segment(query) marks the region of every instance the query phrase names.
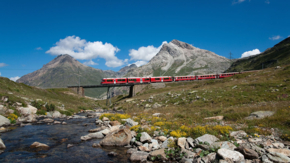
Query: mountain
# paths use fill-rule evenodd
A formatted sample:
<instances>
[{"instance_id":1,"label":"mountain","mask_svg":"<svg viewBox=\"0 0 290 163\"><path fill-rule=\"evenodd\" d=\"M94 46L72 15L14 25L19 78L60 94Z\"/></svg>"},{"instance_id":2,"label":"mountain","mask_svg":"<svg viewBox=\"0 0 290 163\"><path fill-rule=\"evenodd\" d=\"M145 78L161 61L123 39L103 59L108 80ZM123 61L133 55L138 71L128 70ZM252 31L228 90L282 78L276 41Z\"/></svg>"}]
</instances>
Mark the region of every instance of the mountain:
<instances>
[{"instance_id":1,"label":"mountain","mask_svg":"<svg viewBox=\"0 0 290 163\"><path fill-rule=\"evenodd\" d=\"M229 68L230 64L230 60L224 57L218 55L210 51L197 48L187 43L176 40L172 40L171 42L163 44L162 48L160 50L147 64L137 68L129 70L126 76L170 76L185 75L194 74L192 75L200 74L204 74L219 73L223 72Z\"/></svg>"},{"instance_id":2,"label":"mountain","mask_svg":"<svg viewBox=\"0 0 290 163\"><path fill-rule=\"evenodd\" d=\"M290 63L290 38L288 37L273 47L268 49L262 53L258 55L248 57L239 59L235 61L227 71L228 72L238 71L257 70L264 68L284 65Z\"/></svg>"},{"instance_id":3,"label":"mountain","mask_svg":"<svg viewBox=\"0 0 290 163\"><path fill-rule=\"evenodd\" d=\"M105 71L97 69L84 65L69 55L65 54L66 55L60 55L47 64L42 67L42 68L38 70L23 76L16 81L19 83L23 83L32 86L43 88L50 88L65 87L68 85L78 85L80 80L80 84L84 85L85 84L100 84L102 78L109 77L115 77L117 72L111 71ZM95 97L105 92L105 89L86 89L86 95Z\"/></svg>"}]
</instances>

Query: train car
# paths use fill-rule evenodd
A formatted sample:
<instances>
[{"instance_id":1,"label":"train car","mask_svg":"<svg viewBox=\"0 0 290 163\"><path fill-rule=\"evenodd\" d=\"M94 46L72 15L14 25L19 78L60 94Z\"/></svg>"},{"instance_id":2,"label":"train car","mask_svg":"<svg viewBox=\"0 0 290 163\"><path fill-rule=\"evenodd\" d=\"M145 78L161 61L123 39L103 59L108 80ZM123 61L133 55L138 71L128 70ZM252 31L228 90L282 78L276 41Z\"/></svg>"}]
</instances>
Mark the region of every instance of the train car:
<instances>
[{"instance_id":1,"label":"train car","mask_svg":"<svg viewBox=\"0 0 290 163\"><path fill-rule=\"evenodd\" d=\"M219 74L219 78L223 78L230 77L236 74L239 74L239 72L232 72L230 73L225 73Z\"/></svg>"},{"instance_id":2,"label":"train car","mask_svg":"<svg viewBox=\"0 0 290 163\"><path fill-rule=\"evenodd\" d=\"M115 79L116 81L115 85L116 84L125 84L129 81L128 80L127 78L117 78Z\"/></svg>"},{"instance_id":3,"label":"train car","mask_svg":"<svg viewBox=\"0 0 290 163\"><path fill-rule=\"evenodd\" d=\"M126 84L127 82L127 78L103 78L101 83L102 85L105 84Z\"/></svg>"},{"instance_id":4,"label":"train car","mask_svg":"<svg viewBox=\"0 0 290 163\"><path fill-rule=\"evenodd\" d=\"M162 76L160 77L152 77L150 78L152 83L163 82L172 82L173 80L174 79L170 76Z\"/></svg>"},{"instance_id":5,"label":"train car","mask_svg":"<svg viewBox=\"0 0 290 163\"><path fill-rule=\"evenodd\" d=\"M198 75L197 79L198 77L198 80L210 79L214 79L219 78L219 75L215 74L208 74L206 75Z\"/></svg>"},{"instance_id":6,"label":"train car","mask_svg":"<svg viewBox=\"0 0 290 163\"><path fill-rule=\"evenodd\" d=\"M150 77L141 77L141 83L150 83Z\"/></svg>"},{"instance_id":7,"label":"train car","mask_svg":"<svg viewBox=\"0 0 290 163\"><path fill-rule=\"evenodd\" d=\"M140 83L141 82L141 78L139 77L129 77L131 78L126 78L128 79L128 83Z\"/></svg>"},{"instance_id":8,"label":"train car","mask_svg":"<svg viewBox=\"0 0 290 163\"><path fill-rule=\"evenodd\" d=\"M174 77L175 81L189 81L196 80L196 77L194 76L176 76Z\"/></svg>"}]
</instances>

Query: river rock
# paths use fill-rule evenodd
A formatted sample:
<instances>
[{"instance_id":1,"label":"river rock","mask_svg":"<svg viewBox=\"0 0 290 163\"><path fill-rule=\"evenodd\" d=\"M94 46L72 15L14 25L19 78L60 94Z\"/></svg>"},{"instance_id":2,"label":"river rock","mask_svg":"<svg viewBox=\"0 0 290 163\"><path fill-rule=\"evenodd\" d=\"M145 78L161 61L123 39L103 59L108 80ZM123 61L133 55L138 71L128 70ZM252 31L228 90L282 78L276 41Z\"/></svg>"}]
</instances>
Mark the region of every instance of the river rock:
<instances>
[{"instance_id":1,"label":"river rock","mask_svg":"<svg viewBox=\"0 0 290 163\"><path fill-rule=\"evenodd\" d=\"M4 102L8 102L8 100L9 100L7 96L2 96L2 99L0 99Z\"/></svg>"},{"instance_id":2,"label":"river rock","mask_svg":"<svg viewBox=\"0 0 290 163\"><path fill-rule=\"evenodd\" d=\"M204 143L205 142L209 142L207 143L212 144L214 142L218 141L219 139L213 135L207 134L204 135L195 139L196 144L200 143L200 142Z\"/></svg>"},{"instance_id":3,"label":"river rock","mask_svg":"<svg viewBox=\"0 0 290 163\"><path fill-rule=\"evenodd\" d=\"M36 114L37 110L38 109L30 105L26 106L28 107L20 107L16 109L19 111L20 115L22 115L26 117L27 116L31 114Z\"/></svg>"},{"instance_id":4,"label":"river rock","mask_svg":"<svg viewBox=\"0 0 290 163\"><path fill-rule=\"evenodd\" d=\"M151 151L152 146L151 144L151 148L150 148L148 143L146 143L142 145L137 148L141 151L145 151L147 152Z\"/></svg>"},{"instance_id":5,"label":"river rock","mask_svg":"<svg viewBox=\"0 0 290 163\"><path fill-rule=\"evenodd\" d=\"M249 138L248 141L252 143L262 142L262 139L260 138Z\"/></svg>"},{"instance_id":6,"label":"river rock","mask_svg":"<svg viewBox=\"0 0 290 163\"><path fill-rule=\"evenodd\" d=\"M236 151L233 151L228 149L222 148L223 149L219 149L217 153L224 159L232 159L234 161L244 161L244 156L240 153Z\"/></svg>"},{"instance_id":7,"label":"river rock","mask_svg":"<svg viewBox=\"0 0 290 163\"><path fill-rule=\"evenodd\" d=\"M87 135L81 137L81 140L85 140L83 141L89 140L95 138L99 139L104 138L104 136L102 132L97 132L95 133L91 133Z\"/></svg>"},{"instance_id":8,"label":"river rock","mask_svg":"<svg viewBox=\"0 0 290 163\"><path fill-rule=\"evenodd\" d=\"M270 153L277 153L282 154L286 156L290 157L290 150L288 149L278 149L270 148L266 150Z\"/></svg>"},{"instance_id":9,"label":"river rock","mask_svg":"<svg viewBox=\"0 0 290 163\"><path fill-rule=\"evenodd\" d=\"M117 121L111 121L108 123L112 126L122 125L121 124L121 123Z\"/></svg>"},{"instance_id":10,"label":"river rock","mask_svg":"<svg viewBox=\"0 0 290 163\"><path fill-rule=\"evenodd\" d=\"M120 129L119 131L110 133L111 134L106 135L106 137L99 143L103 146L124 146L129 144L131 139L132 139L132 135L131 134L130 129L126 128L124 129Z\"/></svg>"},{"instance_id":11,"label":"river rock","mask_svg":"<svg viewBox=\"0 0 290 163\"><path fill-rule=\"evenodd\" d=\"M190 163L194 162L194 159L190 158L186 158L184 157L178 162L181 163ZM200 163L200 161L198 162L197 160L196 162Z\"/></svg>"},{"instance_id":12,"label":"river rock","mask_svg":"<svg viewBox=\"0 0 290 163\"><path fill-rule=\"evenodd\" d=\"M130 157L130 161L135 162L140 162L144 160L147 160L147 158L149 154L149 153L141 151L136 151L135 153L134 151Z\"/></svg>"},{"instance_id":13,"label":"river rock","mask_svg":"<svg viewBox=\"0 0 290 163\"><path fill-rule=\"evenodd\" d=\"M113 152L109 152L108 155L109 156L114 157L118 155L118 154L112 151Z\"/></svg>"},{"instance_id":14,"label":"river rock","mask_svg":"<svg viewBox=\"0 0 290 163\"><path fill-rule=\"evenodd\" d=\"M48 150L49 148L49 146L45 144L37 142L35 142L29 147L33 149L36 148L37 151L44 150Z\"/></svg>"},{"instance_id":15,"label":"river rock","mask_svg":"<svg viewBox=\"0 0 290 163\"><path fill-rule=\"evenodd\" d=\"M185 157L190 158L194 158L196 155L197 154L189 150L182 148L181 151L182 152L186 153L187 156Z\"/></svg>"},{"instance_id":16,"label":"river rock","mask_svg":"<svg viewBox=\"0 0 290 163\"><path fill-rule=\"evenodd\" d=\"M276 113L273 111L256 111L258 112L254 112L250 114L251 115L245 118L245 119L249 120L256 119L260 119L274 115Z\"/></svg>"},{"instance_id":17,"label":"river rock","mask_svg":"<svg viewBox=\"0 0 290 163\"><path fill-rule=\"evenodd\" d=\"M216 153L212 153L208 154L208 155L204 157L203 156L201 160L205 163L210 163L215 161L216 159Z\"/></svg>"},{"instance_id":18,"label":"river rock","mask_svg":"<svg viewBox=\"0 0 290 163\"><path fill-rule=\"evenodd\" d=\"M6 147L2 139L0 137L0 150L4 150Z\"/></svg>"},{"instance_id":19,"label":"river rock","mask_svg":"<svg viewBox=\"0 0 290 163\"><path fill-rule=\"evenodd\" d=\"M237 149L239 152L243 154L246 159L258 159L259 157L258 153L253 150L243 146L239 146Z\"/></svg>"},{"instance_id":20,"label":"river rock","mask_svg":"<svg viewBox=\"0 0 290 163\"><path fill-rule=\"evenodd\" d=\"M97 124L95 125L99 125L103 124L103 121L98 119L96 119L95 123Z\"/></svg>"},{"instance_id":21,"label":"river rock","mask_svg":"<svg viewBox=\"0 0 290 163\"><path fill-rule=\"evenodd\" d=\"M142 132L141 135L140 140L142 143L145 142L151 142L151 138L152 139L150 135L146 132Z\"/></svg>"},{"instance_id":22,"label":"river rock","mask_svg":"<svg viewBox=\"0 0 290 163\"><path fill-rule=\"evenodd\" d=\"M272 143L272 145L276 148L284 148L284 144L282 143Z\"/></svg>"},{"instance_id":23,"label":"river rock","mask_svg":"<svg viewBox=\"0 0 290 163\"><path fill-rule=\"evenodd\" d=\"M62 116L62 115L59 111L55 111L52 113L52 117L55 118L61 118Z\"/></svg>"},{"instance_id":24,"label":"river rock","mask_svg":"<svg viewBox=\"0 0 290 163\"><path fill-rule=\"evenodd\" d=\"M68 143L67 148L70 148L74 146L73 144L69 144Z\"/></svg>"},{"instance_id":25,"label":"river rock","mask_svg":"<svg viewBox=\"0 0 290 163\"><path fill-rule=\"evenodd\" d=\"M30 115L23 116L23 115L20 117L18 117L17 121L22 122L27 122L28 123L35 122L38 120L36 119L37 115L35 114L28 114Z\"/></svg>"},{"instance_id":26,"label":"river rock","mask_svg":"<svg viewBox=\"0 0 290 163\"><path fill-rule=\"evenodd\" d=\"M7 118L1 115L0 116L0 126L9 125L10 125L10 120Z\"/></svg>"},{"instance_id":27,"label":"river rock","mask_svg":"<svg viewBox=\"0 0 290 163\"><path fill-rule=\"evenodd\" d=\"M137 150L136 148L131 148L127 150L127 154L131 154L138 151Z\"/></svg>"},{"instance_id":28,"label":"river rock","mask_svg":"<svg viewBox=\"0 0 290 163\"><path fill-rule=\"evenodd\" d=\"M227 149L232 150L236 149L236 146L233 144L227 141L224 141L220 142L215 142L211 144L212 147L217 148L223 148Z\"/></svg>"},{"instance_id":29,"label":"river rock","mask_svg":"<svg viewBox=\"0 0 290 163\"><path fill-rule=\"evenodd\" d=\"M164 151L166 149L162 148L158 150L155 150L151 152L150 151L150 155L149 153L150 157L158 157L156 156L160 155L162 160L167 160L166 155Z\"/></svg>"},{"instance_id":30,"label":"river rock","mask_svg":"<svg viewBox=\"0 0 290 163\"><path fill-rule=\"evenodd\" d=\"M62 122L62 125L67 125L67 123L66 122Z\"/></svg>"},{"instance_id":31,"label":"river rock","mask_svg":"<svg viewBox=\"0 0 290 163\"><path fill-rule=\"evenodd\" d=\"M87 112L87 117L99 117L103 114L101 113L93 113L89 112L88 114Z\"/></svg>"},{"instance_id":32,"label":"river rock","mask_svg":"<svg viewBox=\"0 0 290 163\"><path fill-rule=\"evenodd\" d=\"M161 105L157 103L156 103L154 104L153 104L152 108L156 109L157 108L161 107L163 105Z\"/></svg>"},{"instance_id":33,"label":"river rock","mask_svg":"<svg viewBox=\"0 0 290 163\"><path fill-rule=\"evenodd\" d=\"M42 120L42 121L46 123L50 123L54 122L54 120L50 118L46 118Z\"/></svg>"},{"instance_id":34,"label":"river rock","mask_svg":"<svg viewBox=\"0 0 290 163\"><path fill-rule=\"evenodd\" d=\"M54 121L54 124L61 124L61 122L59 121Z\"/></svg>"},{"instance_id":35,"label":"river rock","mask_svg":"<svg viewBox=\"0 0 290 163\"><path fill-rule=\"evenodd\" d=\"M122 121L126 121L124 125L124 126L129 125L127 126L132 127L138 125L138 122L133 121L133 120L129 118L127 119L122 119Z\"/></svg>"},{"instance_id":36,"label":"river rock","mask_svg":"<svg viewBox=\"0 0 290 163\"><path fill-rule=\"evenodd\" d=\"M282 163L288 163L290 162L290 158L285 155L284 155L280 153L271 152L267 154L267 157L272 161Z\"/></svg>"}]
</instances>

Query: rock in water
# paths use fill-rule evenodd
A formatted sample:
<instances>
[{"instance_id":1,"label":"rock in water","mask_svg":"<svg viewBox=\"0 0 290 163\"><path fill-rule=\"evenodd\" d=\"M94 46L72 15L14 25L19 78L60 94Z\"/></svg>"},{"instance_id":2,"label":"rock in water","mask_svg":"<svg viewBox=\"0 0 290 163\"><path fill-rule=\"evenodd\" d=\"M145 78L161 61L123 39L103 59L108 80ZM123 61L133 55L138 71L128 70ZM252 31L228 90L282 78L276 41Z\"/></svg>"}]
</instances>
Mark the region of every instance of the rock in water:
<instances>
[{"instance_id":1,"label":"rock in water","mask_svg":"<svg viewBox=\"0 0 290 163\"><path fill-rule=\"evenodd\" d=\"M131 139L132 139L132 135L131 134L130 129L126 128L124 129L120 129L119 131L108 134L100 143L102 146L124 146L129 144Z\"/></svg>"},{"instance_id":2,"label":"rock in water","mask_svg":"<svg viewBox=\"0 0 290 163\"><path fill-rule=\"evenodd\" d=\"M240 153L236 151L233 151L228 149L222 148L223 149L219 149L217 153L224 159L232 159L234 161L242 161L244 160L244 156Z\"/></svg>"},{"instance_id":3,"label":"rock in water","mask_svg":"<svg viewBox=\"0 0 290 163\"><path fill-rule=\"evenodd\" d=\"M0 137L0 150L4 150L6 147L2 139Z\"/></svg>"},{"instance_id":4,"label":"rock in water","mask_svg":"<svg viewBox=\"0 0 290 163\"><path fill-rule=\"evenodd\" d=\"M48 150L49 148L49 146L45 144L37 142L35 142L29 147L33 149L36 148L37 151L44 150Z\"/></svg>"}]
</instances>

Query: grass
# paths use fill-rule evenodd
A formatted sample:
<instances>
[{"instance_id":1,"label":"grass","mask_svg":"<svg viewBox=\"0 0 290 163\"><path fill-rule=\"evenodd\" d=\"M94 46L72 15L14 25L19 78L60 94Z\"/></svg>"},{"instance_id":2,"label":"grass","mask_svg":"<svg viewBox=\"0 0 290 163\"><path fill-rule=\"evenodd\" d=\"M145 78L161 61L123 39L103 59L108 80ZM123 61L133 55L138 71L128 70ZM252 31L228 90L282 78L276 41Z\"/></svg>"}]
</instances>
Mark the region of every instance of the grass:
<instances>
[{"instance_id":1,"label":"grass","mask_svg":"<svg viewBox=\"0 0 290 163\"><path fill-rule=\"evenodd\" d=\"M234 130L242 127L249 134L269 134L270 128L276 128L280 129L282 133L290 135L290 103L289 99L290 95L290 65L281 67L282 69L269 68L264 70L236 75L228 78L216 80L208 80L188 82L166 83L166 88L156 89L152 89L148 88L134 97L134 102L125 102L125 99L112 98L114 106L122 107L125 112L133 117L140 123L146 121L148 125L156 128L154 123L159 122L171 122L157 130L167 131L164 133L169 134L173 131L177 134L182 135L184 131L187 136L197 137L199 132L191 132L198 126L208 128L204 131L217 135L221 135L219 129L214 130L207 126L218 126L220 122L212 120L205 121L204 118L207 117L223 115L225 123ZM276 111L273 116L257 120L244 120L250 113L262 110ZM152 105L155 103L160 103L162 107L154 109L143 109L146 104ZM158 113L162 113L161 119L154 119L151 114ZM187 132L179 127L184 126L190 128ZM153 96L153 103L148 102L149 96ZM99 104L105 107L105 101L100 101ZM189 93L195 90L196 93ZM141 102L141 100L146 100L146 102ZM221 134L226 136L226 133Z\"/></svg>"},{"instance_id":2,"label":"grass","mask_svg":"<svg viewBox=\"0 0 290 163\"><path fill-rule=\"evenodd\" d=\"M41 104L44 104L46 101L49 105L53 105L55 106L55 110L61 111L61 109L60 109L64 104L66 111L62 111L64 113L68 115L72 115L71 114L83 109L83 108L88 109L92 109L97 106L95 101L90 99L73 95L68 94L69 90L69 89L64 88L58 89L41 89L34 87L29 86L21 83L17 83L10 80L8 78L0 77L0 99L4 96L8 96L9 100L9 108L15 110L16 112L16 110L12 105L16 102L20 102L24 105L22 106L28 106L23 98L29 98L27 99L32 100L40 99L42 100ZM45 114L44 111L46 111L46 107L38 106L42 108L37 112L40 114ZM17 112L15 114L19 115Z\"/></svg>"}]
</instances>

